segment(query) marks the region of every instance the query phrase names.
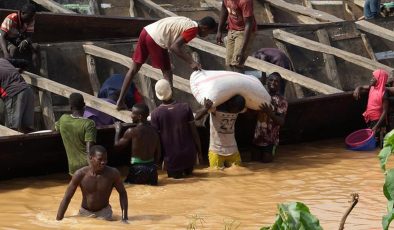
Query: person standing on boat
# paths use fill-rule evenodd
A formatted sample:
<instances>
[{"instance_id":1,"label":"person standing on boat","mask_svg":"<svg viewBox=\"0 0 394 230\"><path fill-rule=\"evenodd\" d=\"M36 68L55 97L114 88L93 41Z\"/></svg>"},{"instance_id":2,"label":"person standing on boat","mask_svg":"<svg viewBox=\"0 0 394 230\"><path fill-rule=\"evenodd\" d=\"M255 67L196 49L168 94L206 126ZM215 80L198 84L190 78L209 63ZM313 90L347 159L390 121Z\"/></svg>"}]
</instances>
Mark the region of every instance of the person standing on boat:
<instances>
[{"instance_id":1,"label":"person standing on boat","mask_svg":"<svg viewBox=\"0 0 394 230\"><path fill-rule=\"evenodd\" d=\"M292 63L290 59L285 53L280 50L276 48L263 48L253 53L254 57L278 66L282 67L291 71L295 71ZM280 95L284 95L286 83L286 81L281 78L280 91ZM264 86L265 84L266 86L266 73L262 71L262 75L261 80Z\"/></svg>"},{"instance_id":2,"label":"person standing on boat","mask_svg":"<svg viewBox=\"0 0 394 230\"><path fill-rule=\"evenodd\" d=\"M379 144L380 138L380 133L381 127L386 126L386 119L388 111L389 105L388 99L384 96L386 92L386 85L388 78L388 74L385 70L381 69L377 69L372 73L372 77L369 85L359 86L355 89L353 95L357 101L360 97L360 91L369 91L367 107L365 112L363 114L364 119L368 127L374 131Z\"/></svg>"},{"instance_id":3,"label":"person standing on boat","mask_svg":"<svg viewBox=\"0 0 394 230\"><path fill-rule=\"evenodd\" d=\"M240 95L235 95L227 101L223 103L215 108L212 108L213 102L208 99L204 99L204 107L196 113L195 121L203 118L206 114L210 113L210 131L209 152L208 154L210 167L220 169L234 165L241 165L241 157L238 148L234 133L235 129L235 123L239 113L242 113L246 111L245 102L245 98Z\"/></svg>"},{"instance_id":4,"label":"person standing on boat","mask_svg":"<svg viewBox=\"0 0 394 230\"><path fill-rule=\"evenodd\" d=\"M36 7L32 4L26 4L16 13L12 13L7 16L2 23L0 29L0 47L3 52L4 58L12 58L16 56L16 54L22 54L27 51L31 51L33 64L35 68L39 68L38 48L39 50L38 44L32 43L32 37L34 30Z\"/></svg>"},{"instance_id":5,"label":"person standing on boat","mask_svg":"<svg viewBox=\"0 0 394 230\"><path fill-rule=\"evenodd\" d=\"M260 105L260 111L258 111L257 119L257 123L255 131L254 138L253 142L255 146L254 151L252 151L252 160L260 161L264 163L268 163L273 161L279 141L279 135L280 127L284 125L288 106L287 100L281 94L281 83L280 85L282 79L280 73L274 72L268 76L267 81L267 87L268 91L271 96L271 104L264 103Z\"/></svg>"},{"instance_id":6,"label":"person standing on boat","mask_svg":"<svg viewBox=\"0 0 394 230\"><path fill-rule=\"evenodd\" d=\"M124 98L132 80L146 61L149 56L150 56L152 66L161 70L165 79L167 79L172 86L172 72L169 54L169 50L190 65L193 70L201 69L201 64L195 61L190 54L184 51L183 46L197 36L204 37L216 30L216 21L211 17L205 17L197 22L185 17L178 16L180 17L168 17L160 20L147 26L141 31L135 51L133 55L133 63L126 75L122 87L119 99L117 103L117 109L126 109Z\"/></svg>"},{"instance_id":7,"label":"person standing on boat","mask_svg":"<svg viewBox=\"0 0 394 230\"><path fill-rule=\"evenodd\" d=\"M161 152L160 139L156 129L147 122L147 118L149 114L149 108L144 104L135 104L132 108L131 114L132 122L138 125L126 130L122 137L120 137L121 127L121 122L115 122L115 132L114 147L119 148L127 147L131 142L131 164L129 168L129 173L125 181L126 182L134 184L141 184L158 185L158 176L156 163L159 163Z\"/></svg>"},{"instance_id":8,"label":"person standing on boat","mask_svg":"<svg viewBox=\"0 0 394 230\"><path fill-rule=\"evenodd\" d=\"M380 6L380 0L366 0L364 4L364 8L363 13L364 11L364 18L367 19L372 19L376 18L380 16L381 7ZM362 19L361 17L360 19Z\"/></svg>"},{"instance_id":9,"label":"person standing on boat","mask_svg":"<svg viewBox=\"0 0 394 230\"><path fill-rule=\"evenodd\" d=\"M76 172L75 171L87 165L88 165L88 158L87 153L89 153L90 147L93 146L96 141L96 127L94 121L83 117L85 105L85 103L82 95L78 93L72 93L69 98L69 102L71 110L71 114L63 114L60 118L55 125L55 129L60 132L66 152L68 160L69 174L72 175Z\"/></svg>"},{"instance_id":10,"label":"person standing on boat","mask_svg":"<svg viewBox=\"0 0 394 230\"><path fill-rule=\"evenodd\" d=\"M107 220L112 220L112 209L109 203L109 199L111 195L113 188L115 188L119 194L120 205L122 214L121 213L122 222L127 223L128 217L128 202L127 193L121 179L120 172L115 168L107 166L107 153L104 147L96 145L91 147L88 153L89 165L77 170L71 180L66 191L63 199L60 204L56 218L58 221L62 220L69 204L77 188L80 187L82 194L82 200L81 207L79 211L79 215L82 216L90 217Z\"/></svg>"},{"instance_id":11,"label":"person standing on boat","mask_svg":"<svg viewBox=\"0 0 394 230\"><path fill-rule=\"evenodd\" d=\"M232 71L243 72L244 64L249 54L249 51L251 47L252 39L253 35L256 30L256 23L253 11L253 0L223 0L222 5L218 31L217 32L216 40L219 45L223 44L222 35L226 20L228 23L228 32L226 44L226 65L230 67Z\"/></svg>"},{"instance_id":12,"label":"person standing on boat","mask_svg":"<svg viewBox=\"0 0 394 230\"><path fill-rule=\"evenodd\" d=\"M5 105L5 110L6 114L5 119L5 125L9 128L25 133L30 132L34 130L34 95L33 91L20 74L27 65L27 61L16 59L12 59L8 60L0 57L0 96Z\"/></svg>"},{"instance_id":13,"label":"person standing on boat","mask_svg":"<svg viewBox=\"0 0 394 230\"><path fill-rule=\"evenodd\" d=\"M151 123L159 132L161 142L164 161L168 176L177 179L186 176L191 175L196 161L196 157L201 155L201 148L200 139L194 121L193 113L190 107L187 103L177 103L172 97L172 91L169 81L162 79L156 83L155 88L157 98L163 103L151 112Z\"/></svg>"}]
</instances>

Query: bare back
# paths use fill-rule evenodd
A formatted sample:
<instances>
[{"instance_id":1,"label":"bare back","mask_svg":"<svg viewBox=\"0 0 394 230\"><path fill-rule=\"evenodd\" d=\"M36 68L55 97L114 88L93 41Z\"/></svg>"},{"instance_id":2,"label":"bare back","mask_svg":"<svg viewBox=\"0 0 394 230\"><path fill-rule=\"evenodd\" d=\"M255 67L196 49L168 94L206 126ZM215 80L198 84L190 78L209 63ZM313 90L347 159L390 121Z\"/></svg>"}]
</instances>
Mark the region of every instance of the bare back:
<instances>
[{"instance_id":1,"label":"bare back","mask_svg":"<svg viewBox=\"0 0 394 230\"><path fill-rule=\"evenodd\" d=\"M158 160L157 157L160 147L160 141L159 136L155 128L148 124L141 124L136 127L132 128L132 153L132 157L137 157L142 160L146 161L151 160Z\"/></svg>"}]
</instances>

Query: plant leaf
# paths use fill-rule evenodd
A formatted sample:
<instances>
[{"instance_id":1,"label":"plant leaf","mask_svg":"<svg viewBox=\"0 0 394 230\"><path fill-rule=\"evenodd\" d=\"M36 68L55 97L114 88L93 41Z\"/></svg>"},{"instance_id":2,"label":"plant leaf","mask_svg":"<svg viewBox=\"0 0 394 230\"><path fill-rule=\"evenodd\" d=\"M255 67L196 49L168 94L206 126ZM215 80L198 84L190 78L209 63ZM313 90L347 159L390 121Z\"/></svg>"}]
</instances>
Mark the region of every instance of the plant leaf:
<instances>
[{"instance_id":1,"label":"plant leaf","mask_svg":"<svg viewBox=\"0 0 394 230\"><path fill-rule=\"evenodd\" d=\"M394 210L390 210L392 211L387 214L388 215L383 216L382 221L382 226L384 230L388 230L390 225L390 224L394 218Z\"/></svg>"},{"instance_id":2,"label":"plant leaf","mask_svg":"<svg viewBox=\"0 0 394 230\"><path fill-rule=\"evenodd\" d=\"M386 171L385 181L383 189L384 193L386 197L389 201L394 200L394 169L389 169L391 170Z\"/></svg>"},{"instance_id":3,"label":"plant leaf","mask_svg":"<svg viewBox=\"0 0 394 230\"><path fill-rule=\"evenodd\" d=\"M380 166L383 171L387 170L386 169L386 166L388 159L392 153L392 146L390 145L385 147L379 152L378 158L379 157L380 162Z\"/></svg>"},{"instance_id":4,"label":"plant leaf","mask_svg":"<svg viewBox=\"0 0 394 230\"><path fill-rule=\"evenodd\" d=\"M394 130L391 130L390 132L385 135L384 140L384 147L388 146L391 145L389 146L394 146Z\"/></svg>"}]
</instances>

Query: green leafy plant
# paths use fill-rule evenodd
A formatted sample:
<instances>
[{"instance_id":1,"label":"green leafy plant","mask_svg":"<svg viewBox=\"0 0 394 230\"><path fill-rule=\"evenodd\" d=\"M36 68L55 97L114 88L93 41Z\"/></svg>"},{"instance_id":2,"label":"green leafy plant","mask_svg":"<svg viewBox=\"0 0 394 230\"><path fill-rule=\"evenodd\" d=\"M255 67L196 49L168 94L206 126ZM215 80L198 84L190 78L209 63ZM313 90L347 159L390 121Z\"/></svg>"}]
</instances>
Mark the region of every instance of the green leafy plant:
<instances>
[{"instance_id":1,"label":"green leafy plant","mask_svg":"<svg viewBox=\"0 0 394 230\"><path fill-rule=\"evenodd\" d=\"M388 230L391 222L394 220L394 209L393 211L394 203L394 169L386 169L386 165L390 156L393 155L394 145L394 130L393 130L386 134L384 141L383 148L380 152L378 156L380 161L380 168L384 171L385 175L385 182L383 186L383 192L388 201L387 208L387 214L383 216L382 221L382 226L384 230Z\"/></svg>"},{"instance_id":2,"label":"green leafy plant","mask_svg":"<svg viewBox=\"0 0 394 230\"><path fill-rule=\"evenodd\" d=\"M263 227L259 230L322 230L323 228L321 227L318 219L310 213L309 208L304 204L300 202L290 202L292 203L280 204L278 206L278 213L275 221L273 225L268 227Z\"/></svg>"}]
</instances>

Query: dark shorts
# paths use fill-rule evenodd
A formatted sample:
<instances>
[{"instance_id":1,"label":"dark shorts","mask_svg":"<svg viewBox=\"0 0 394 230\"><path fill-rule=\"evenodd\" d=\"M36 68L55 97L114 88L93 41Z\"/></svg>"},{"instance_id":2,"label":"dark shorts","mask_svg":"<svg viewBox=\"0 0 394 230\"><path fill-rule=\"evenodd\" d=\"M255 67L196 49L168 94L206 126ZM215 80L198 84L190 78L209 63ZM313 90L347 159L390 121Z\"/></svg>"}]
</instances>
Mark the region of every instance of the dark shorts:
<instances>
[{"instance_id":1,"label":"dark shorts","mask_svg":"<svg viewBox=\"0 0 394 230\"><path fill-rule=\"evenodd\" d=\"M260 146L254 145L254 147L252 153L252 160L255 161L260 161L264 163L269 163L273 161L276 151L277 146L276 145Z\"/></svg>"},{"instance_id":2,"label":"dark shorts","mask_svg":"<svg viewBox=\"0 0 394 230\"><path fill-rule=\"evenodd\" d=\"M154 163L150 163L142 163L134 164L129 167L129 173L125 181L126 182L134 184L142 184L157 185L158 183L158 176L156 167Z\"/></svg>"},{"instance_id":3,"label":"dark shorts","mask_svg":"<svg viewBox=\"0 0 394 230\"><path fill-rule=\"evenodd\" d=\"M168 50L161 47L156 43L146 31L147 30L143 29L140 34L137 45L132 58L135 63L141 64L145 63L148 57L150 56L152 66L159 69L164 70L170 70L171 68L170 59L169 55Z\"/></svg>"},{"instance_id":4,"label":"dark shorts","mask_svg":"<svg viewBox=\"0 0 394 230\"><path fill-rule=\"evenodd\" d=\"M6 113L5 122L6 126L12 129L19 130L26 130L30 131L34 130L34 96L33 91L29 86L17 94L12 97L5 99L5 107Z\"/></svg>"},{"instance_id":5,"label":"dark shorts","mask_svg":"<svg viewBox=\"0 0 394 230\"><path fill-rule=\"evenodd\" d=\"M174 178L176 179L183 178L181 177L192 175L192 173L194 168L192 167L190 168L188 168L183 170L179 170L175 171L167 170L167 173L168 177Z\"/></svg>"}]
</instances>

